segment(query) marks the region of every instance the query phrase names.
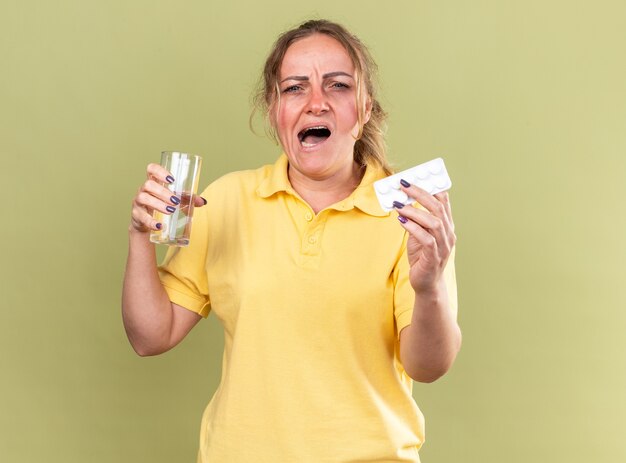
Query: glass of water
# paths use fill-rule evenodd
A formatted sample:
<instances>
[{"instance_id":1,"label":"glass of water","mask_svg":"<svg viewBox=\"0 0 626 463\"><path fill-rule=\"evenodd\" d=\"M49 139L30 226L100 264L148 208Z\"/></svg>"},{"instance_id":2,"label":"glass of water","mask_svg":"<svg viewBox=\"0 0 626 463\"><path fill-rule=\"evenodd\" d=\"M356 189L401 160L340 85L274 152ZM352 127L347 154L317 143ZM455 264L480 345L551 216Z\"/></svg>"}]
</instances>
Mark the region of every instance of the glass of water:
<instances>
[{"instance_id":1,"label":"glass of water","mask_svg":"<svg viewBox=\"0 0 626 463\"><path fill-rule=\"evenodd\" d=\"M163 151L161 157L161 165L170 172L174 179L173 183L163 185L180 199L180 204L176 206L176 211L168 215L155 210L153 214L154 219L162 224L161 230L151 231L150 242L175 246L185 246L189 244L194 206L194 198L197 193L202 160L200 156L182 152L170 151Z\"/></svg>"}]
</instances>

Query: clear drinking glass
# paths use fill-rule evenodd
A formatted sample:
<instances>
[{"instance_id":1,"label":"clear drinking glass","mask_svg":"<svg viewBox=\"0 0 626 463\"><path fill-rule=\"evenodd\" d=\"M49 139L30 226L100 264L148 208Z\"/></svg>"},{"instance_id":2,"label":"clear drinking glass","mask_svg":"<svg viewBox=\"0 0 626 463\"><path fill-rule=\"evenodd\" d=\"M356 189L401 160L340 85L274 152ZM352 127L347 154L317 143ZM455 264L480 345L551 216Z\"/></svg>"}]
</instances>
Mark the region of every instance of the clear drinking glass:
<instances>
[{"instance_id":1,"label":"clear drinking glass","mask_svg":"<svg viewBox=\"0 0 626 463\"><path fill-rule=\"evenodd\" d=\"M180 203L172 214L165 214L159 211L154 211L153 216L156 221L162 224L161 230L151 231L150 241L154 243L178 246L185 246L189 244L194 206L194 199L197 191L202 160L200 156L187 153L171 151L163 151L161 157L161 165L170 172L174 180L171 184L164 184L172 193L180 199Z\"/></svg>"}]
</instances>

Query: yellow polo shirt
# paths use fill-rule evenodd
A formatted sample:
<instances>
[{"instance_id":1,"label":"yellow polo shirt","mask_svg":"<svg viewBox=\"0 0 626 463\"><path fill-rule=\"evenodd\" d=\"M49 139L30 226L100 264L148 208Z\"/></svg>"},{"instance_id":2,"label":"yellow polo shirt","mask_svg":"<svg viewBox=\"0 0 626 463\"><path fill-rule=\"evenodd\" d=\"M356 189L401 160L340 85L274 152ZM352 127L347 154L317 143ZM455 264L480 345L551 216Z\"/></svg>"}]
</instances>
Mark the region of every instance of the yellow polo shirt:
<instances>
[{"instance_id":1,"label":"yellow polo shirt","mask_svg":"<svg viewBox=\"0 0 626 463\"><path fill-rule=\"evenodd\" d=\"M195 211L190 246L170 249L159 272L171 301L206 317L211 309L225 328L225 341L221 382L202 418L198 462L206 463L411 462L419 462L418 451L424 440L424 419L411 394L412 384L399 359L399 331L411 322L414 294L409 282L405 232L395 217L380 208L371 183L385 175L382 171L368 167L359 187L349 197L316 214L291 187L287 175L287 158L282 154L275 164L255 170L231 173L212 183L203 193L209 204ZM452 259L447 273L451 301L457 302Z\"/></svg>"}]
</instances>

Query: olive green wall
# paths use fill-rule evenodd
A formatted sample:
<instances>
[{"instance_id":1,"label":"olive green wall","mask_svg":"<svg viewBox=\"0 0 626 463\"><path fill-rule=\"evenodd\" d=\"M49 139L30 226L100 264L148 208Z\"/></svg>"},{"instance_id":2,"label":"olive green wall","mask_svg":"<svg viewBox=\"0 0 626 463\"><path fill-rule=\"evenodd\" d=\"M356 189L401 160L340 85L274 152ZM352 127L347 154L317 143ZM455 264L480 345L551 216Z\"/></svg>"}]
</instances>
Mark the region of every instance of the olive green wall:
<instances>
[{"instance_id":1,"label":"olive green wall","mask_svg":"<svg viewBox=\"0 0 626 463\"><path fill-rule=\"evenodd\" d=\"M388 139L394 163L401 169L443 155L454 183L452 196L458 233L457 265L464 347L452 372L435 384L415 386L415 397L426 415L428 439L421 456L426 463L626 462L622 417L626 414L625 212L626 184L626 7L623 1L377 1L255 2L173 1L0 1L0 148L3 196L0 334L0 456L9 462L194 462L201 413L219 379L222 336L214 319L201 323L177 349L157 358L137 358L126 340L121 323L119 303L131 199L144 177L144 167L166 149L190 150L204 156L202 185L231 170L258 166L274 160L279 148L247 129L250 95L267 50L279 32L309 17L326 17L345 23L370 46L381 68L382 99L390 114Z\"/></svg>"}]
</instances>

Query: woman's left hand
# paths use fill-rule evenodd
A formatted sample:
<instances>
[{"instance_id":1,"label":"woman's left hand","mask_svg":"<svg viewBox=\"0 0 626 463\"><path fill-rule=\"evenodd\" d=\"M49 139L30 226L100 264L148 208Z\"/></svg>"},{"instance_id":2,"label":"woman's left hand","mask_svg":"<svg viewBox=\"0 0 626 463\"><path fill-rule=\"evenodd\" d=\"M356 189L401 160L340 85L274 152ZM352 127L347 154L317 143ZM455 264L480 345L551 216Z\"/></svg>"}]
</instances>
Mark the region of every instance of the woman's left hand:
<instances>
[{"instance_id":1,"label":"woman's left hand","mask_svg":"<svg viewBox=\"0 0 626 463\"><path fill-rule=\"evenodd\" d=\"M407 187L402 186L402 190L427 210L423 210L410 205L401 207L400 203L395 204L399 215L398 219L409 234L407 249L410 268L410 283L417 294L436 291L443 280L443 272L456 240L448 192L439 193L434 196L412 184Z\"/></svg>"}]
</instances>

